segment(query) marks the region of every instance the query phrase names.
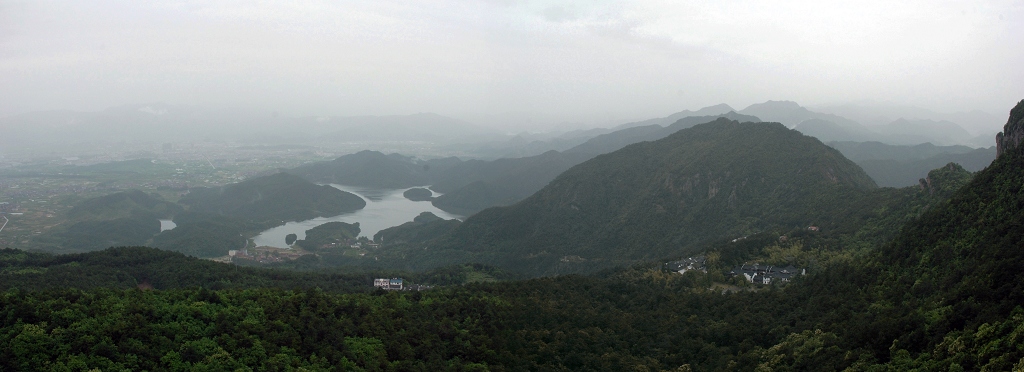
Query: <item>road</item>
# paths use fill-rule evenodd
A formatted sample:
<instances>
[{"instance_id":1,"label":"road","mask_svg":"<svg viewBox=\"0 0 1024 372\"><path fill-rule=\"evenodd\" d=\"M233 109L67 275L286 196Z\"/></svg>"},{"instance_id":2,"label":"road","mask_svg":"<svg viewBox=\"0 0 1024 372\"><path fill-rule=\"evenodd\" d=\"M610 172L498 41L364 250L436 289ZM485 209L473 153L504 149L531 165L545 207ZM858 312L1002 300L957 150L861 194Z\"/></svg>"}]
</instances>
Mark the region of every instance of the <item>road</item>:
<instances>
[{"instance_id":1,"label":"road","mask_svg":"<svg viewBox=\"0 0 1024 372\"><path fill-rule=\"evenodd\" d=\"M6 216L1 216L0 217L3 217L5 220L4 224L1 226L0 227L0 232L2 232L4 228L8 224L9 220Z\"/></svg>"}]
</instances>

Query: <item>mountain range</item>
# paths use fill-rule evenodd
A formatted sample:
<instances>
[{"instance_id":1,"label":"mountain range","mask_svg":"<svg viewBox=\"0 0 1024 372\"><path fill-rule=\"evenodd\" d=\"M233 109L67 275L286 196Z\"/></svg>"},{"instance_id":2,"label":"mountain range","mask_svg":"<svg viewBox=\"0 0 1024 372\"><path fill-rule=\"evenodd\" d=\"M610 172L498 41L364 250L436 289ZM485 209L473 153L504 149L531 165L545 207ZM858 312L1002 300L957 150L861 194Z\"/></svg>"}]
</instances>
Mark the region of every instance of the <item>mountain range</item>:
<instances>
[{"instance_id":1,"label":"mountain range","mask_svg":"<svg viewBox=\"0 0 1024 372\"><path fill-rule=\"evenodd\" d=\"M487 209L466 220L451 235L431 245L423 254L445 260L455 258L536 270L548 274L593 269L693 250L702 243L727 237L737 238L763 231L783 227L818 225L826 229L838 229L845 221L831 210L859 200L877 186L861 169L832 148L777 123L741 123L722 119L679 131L661 140L634 144L612 153L598 156L564 172L544 188L523 201L509 207ZM434 262L419 256L415 260L421 263Z\"/></svg>"},{"instance_id":2,"label":"mountain range","mask_svg":"<svg viewBox=\"0 0 1024 372\"><path fill-rule=\"evenodd\" d=\"M890 145L877 142L828 142L827 144L843 153L846 157L857 163L879 186L890 187L903 187L915 185L932 170L949 163L957 163L969 172L977 172L988 166L996 158L996 150L994 146L986 148L973 148L961 145L953 146L937 146L927 143L912 146L902 145Z\"/></svg>"},{"instance_id":3,"label":"mountain range","mask_svg":"<svg viewBox=\"0 0 1024 372\"><path fill-rule=\"evenodd\" d=\"M666 127L656 124L625 128L597 136L563 152L549 151L539 155L519 158L505 158L493 160L465 160L451 157L438 159L422 160L395 154L386 155L375 151L364 151L340 157L332 161L308 164L288 171L314 182L342 183L346 185L394 189L430 185L433 190L444 194L431 202L437 207L448 212L463 215L470 215L489 207L507 205L517 202L539 190L560 174L571 167L595 156L614 151L633 143L660 139L682 129L721 118L759 122L757 118L729 112L716 116L690 116L681 118Z\"/></svg>"}]
</instances>

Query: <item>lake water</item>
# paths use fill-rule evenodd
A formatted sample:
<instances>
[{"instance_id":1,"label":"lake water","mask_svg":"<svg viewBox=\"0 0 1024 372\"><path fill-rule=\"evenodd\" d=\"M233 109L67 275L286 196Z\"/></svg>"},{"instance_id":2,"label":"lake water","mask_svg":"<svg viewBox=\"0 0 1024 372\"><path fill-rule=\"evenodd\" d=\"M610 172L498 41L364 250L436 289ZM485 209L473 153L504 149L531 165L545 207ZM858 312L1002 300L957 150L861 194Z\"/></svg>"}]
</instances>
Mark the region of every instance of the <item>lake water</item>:
<instances>
[{"instance_id":1,"label":"lake water","mask_svg":"<svg viewBox=\"0 0 1024 372\"><path fill-rule=\"evenodd\" d=\"M172 220L168 219L161 219L160 222L161 227L160 225L161 232L174 229L176 225Z\"/></svg>"},{"instance_id":2,"label":"lake water","mask_svg":"<svg viewBox=\"0 0 1024 372\"><path fill-rule=\"evenodd\" d=\"M285 248L289 247L285 244L285 236L292 233L296 234L300 240L305 238L305 231L322 224L335 221L360 224L360 235L370 238L381 230L411 221L422 212L430 212L444 219L460 219L464 217L445 212L435 207L428 201L417 202L406 199L402 194L410 188L400 189L377 189L331 184L331 186L354 194L366 200L366 206L360 210L331 217L321 217L303 221L289 222L284 225L269 229L264 231L254 238L255 245ZM435 197L441 194L434 193Z\"/></svg>"}]
</instances>

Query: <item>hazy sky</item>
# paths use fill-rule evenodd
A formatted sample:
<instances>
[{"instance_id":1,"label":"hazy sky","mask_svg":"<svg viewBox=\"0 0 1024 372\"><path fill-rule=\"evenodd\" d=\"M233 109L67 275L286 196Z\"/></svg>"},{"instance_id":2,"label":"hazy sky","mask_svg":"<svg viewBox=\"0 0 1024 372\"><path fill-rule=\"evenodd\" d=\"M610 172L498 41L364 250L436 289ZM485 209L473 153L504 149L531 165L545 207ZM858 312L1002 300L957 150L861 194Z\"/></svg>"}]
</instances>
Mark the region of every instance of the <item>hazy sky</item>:
<instances>
[{"instance_id":1,"label":"hazy sky","mask_svg":"<svg viewBox=\"0 0 1024 372\"><path fill-rule=\"evenodd\" d=\"M96 110L129 103L160 102L191 105L269 108L293 115L365 115L429 112L477 120L509 113L548 120L611 121L659 116L726 102L738 109L765 100L794 100L806 106L869 100L915 105L944 112L981 108L1003 116L1024 94L1024 6L1022 1L699 1L294 1L194 1L0 1L0 115L47 109Z\"/></svg>"}]
</instances>

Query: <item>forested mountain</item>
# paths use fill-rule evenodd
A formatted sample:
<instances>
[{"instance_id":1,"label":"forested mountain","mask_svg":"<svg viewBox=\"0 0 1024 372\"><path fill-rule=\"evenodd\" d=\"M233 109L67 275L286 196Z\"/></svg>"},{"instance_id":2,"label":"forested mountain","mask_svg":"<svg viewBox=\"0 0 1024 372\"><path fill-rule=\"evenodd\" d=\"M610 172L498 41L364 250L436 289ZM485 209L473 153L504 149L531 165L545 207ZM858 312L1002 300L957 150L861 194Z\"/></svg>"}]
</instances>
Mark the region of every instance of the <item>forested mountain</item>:
<instances>
[{"instance_id":1,"label":"forested mountain","mask_svg":"<svg viewBox=\"0 0 1024 372\"><path fill-rule=\"evenodd\" d=\"M679 116L685 112L670 117L673 124L666 127L656 124L640 127L629 127L591 139L564 152L548 151L540 155L492 160L462 160L455 158L420 160L395 154L386 155L375 151L364 151L340 157L332 161L315 163L286 171L314 182L392 189L428 185L434 190L445 194L433 201L436 207L455 214L470 215L489 207L512 204L532 194L570 167L599 154L610 152L632 143L659 139L681 129L722 117L746 121L760 121L755 117L740 115L733 112L709 116ZM710 113L723 108L718 106L704 109L695 113Z\"/></svg>"},{"instance_id":2,"label":"forested mountain","mask_svg":"<svg viewBox=\"0 0 1024 372\"><path fill-rule=\"evenodd\" d=\"M174 219L176 228L158 233L148 245L171 251L180 252L194 257L207 258L225 256L231 250L243 249L248 244L245 235L254 234L264 229L272 227L279 223L270 221L256 222L240 217L211 213L193 212L189 211L178 215ZM108 245L108 247L120 245Z\"/></svg>"},{"instance_id":3,"label":"forested mountain","mask_svg":"<svg viewBox=\"0 0 1024 372\"><path fill-rule=\"evenodd\" d=\"M256 222L277 222L303 220L323 216L331 216L365 207L366 202L358 196L327 185L320 186L311 183L297 176L285 173L253 178L245 181L216 188L193 188L179 202L189 206L191 211L218 214L237 217Z\"/></svg>"},{"instance_id":4,"label":"forested mountain","mask_svg":"<svg viewBox=\"0 0 1024 372\"><path fill-rule=\"evenodd\" d=\"M325 250L324 247L342 244L355 240L359 235L360 230L359 223L350 224L342 222L335 221L322 224L305 231L305 238L296 241L295 244L310 251L314 251Z\"/></svg>"},{"instance_id":5,"label":"forested mountain","mask_svg":"<svg viewBox=\"0 0 1024 372\"><path fill-rule=\"evenodd\" d=\"M534 268L536 273L584 271L693 250L696 245L713 239L738 238L771 228L818 225L825 229L842 229L844 204L861 199L875 187L874 182L855 165L835 150L784 126L768 123L742 123L722 119L680 131L661 140L630 145L614 153L598 156L565 172L540 191L512 207L488 209L467 220L448 237L420 254Z\"/></svg>"},{"instance_id":6,"label":"forested mountain","mask_svg":"<svg viewBox=\"0 0 1024 372\"><path fill-rule=\"evenodd\" d=\"M0 292L15 289L23 291L65 289L85 289L104 288L121 290L138 288L164 290L201 287L210 290L255 288L306 289L318 288L333 292L370 292L373 278L402 276L414 283L437 285L461 284L467 280L466 273L481 270L508 278L493 268L456 266L430 271L415 273L406 272L349 270L345 273L309 272L238 266L191 257L181 253L145 247L115 247L93 252L57 255L0 248Z\"/></svg>"},{"instance_id":7,"label":"forested mountain","mask_svg":"<svg viewBox=\"0 0 1024 372\"><path fill-rule=\"evenodd\" d=\"M142 245L160 231L159 219L172 217L181 213L184 209L177 204L163 200L158 196L150 195L138 190L131 190L83 200L74 205L68 212L66 222L51 229L44 234L35 238L36 242L46 247L49 251L62 253L92 251L114 246L133 245Z\"/></svg>"},{"instance_id":8,"label":"forested mountain","mask_svg":"<svg viewBox=\"0 0 1024 372\"><path fill-rule=\"evenodd\" d=\"M146 244L151 237L160 232L160 221L150 216L134 216L117 218L106 220L83 220L62 228L56 228L47 232L48 237L40 237L39 242L52 243L50 251L61 253L93 251L113 246L138 245Z\"/></svg>"},{"instance_id":9,"label":"forested mountain","mask_svg":"<svg viewBox=\"0 0 1024 372\"><path fill-rule=\"evenodd\" d=\"M432 191L428 189L424 188L411 188L403 192L403 197L409 200L414 201L431 201L434 199Z\"/></svg>"},{"instance_id":10,"label":"forested mountain","mask_svg":"<svg viewBox=\"0 0 1024 372\"><path fill-rule=\"evenodd\" d=\"M1024 350L1013 332L1024 325L1024 314L1020 307L1024 300L1024 274L1019 269L1024 263L1024 252L1020 248L1024 242L1024 195L1019 192L1024 185L1024 152L1018 148L1002 155L945 203L904 227L897 238L874 253L871 262L855 272L853 286L862 280L870 284L866 289L849 289L867 295L857 305L843 304L854 309L861 305L863 312L850 321L850 339L868 341L877 354L892 353L894 358L901 356L900 350L908 350L916 365L929 370L948 369L955 363L968 370L978 369L987 364L990 371L1024 367ZM958 343L963 346L951 348Z\"/></svg>"},{"instance_id":11,"label":"forested mountain","mask_svg":"<svg viewBox=\"0 0 1024 372\"><path fill-rule=\"evenodd\" d=\"M446 194L437 198L433 203L437 207L448 212L468 216L490 207L509 205L526 198L545 186L558 175L573 166L600 154L612 152L633 143L657 140L683 129L715 120L721 117L736 120L759 122L758 118L730 112L714 116L688 116L677 119L674 123L666 127L656 124L626 128L598 136L561 153L552 151L533 157L504 159L489 161L470 160L449 169L433 184L432 189ZM716 107L701 111L714 111Z\"/></svg>"},{"instance_id":12,"label":"forested mountain","mask_svg":"<svg viewBox=\"0 0 1024 372\"><path fill-rule=\"evenodd\" d=\"M381 242L385 248L395 247L410 243L420 243L430 241L446 234L461 224L460 220L445 220L429 212L423 212L411 221L401 225L382 230L373 236L374 241Z\"/></svg>"},{"instance_id":13,"label":"forested mountain","mask_svg":"<svg viewBox=\"0 0 1024 372\"><path fill-rule=\"evenodd\" d=\"M259 177L217 188L194 188L179 201L189 207L189 211L175 215L174 221L177 227L154 236L150 244L160 248L180 252L197 257L217 257L227 255L229 250L242 249L248 244L246 238L268 228L282 224L287 221L303 220L324 216L331 216L363 208L367 203L360 197L327 185L315 185L297 176L285 173L279 173L274 175Z\"/></svg>"},{"instance_id":14,"label":"forested mountain","mask_svg":"<svg viewBox=\"0 0 1024 372\"><path fill-rule=\"evenodd\" d=\"M68 218L74 220L101 220L140 216L145 216L155 218L170 218L183 211L182 207L174 203L163 200L157 196L150 195L138 190L130 190L84 200L72 207L68 213Z\"/></svg>"}]
</instances>

